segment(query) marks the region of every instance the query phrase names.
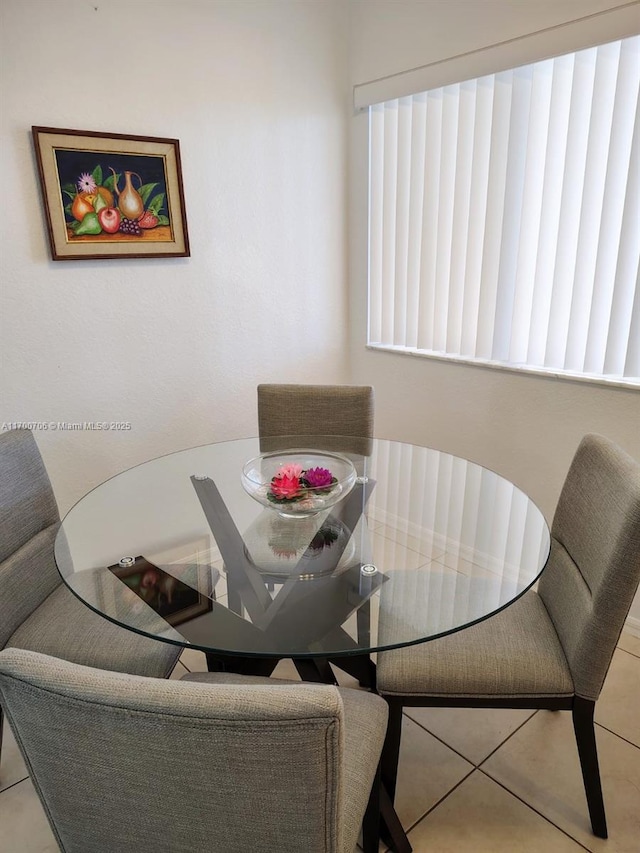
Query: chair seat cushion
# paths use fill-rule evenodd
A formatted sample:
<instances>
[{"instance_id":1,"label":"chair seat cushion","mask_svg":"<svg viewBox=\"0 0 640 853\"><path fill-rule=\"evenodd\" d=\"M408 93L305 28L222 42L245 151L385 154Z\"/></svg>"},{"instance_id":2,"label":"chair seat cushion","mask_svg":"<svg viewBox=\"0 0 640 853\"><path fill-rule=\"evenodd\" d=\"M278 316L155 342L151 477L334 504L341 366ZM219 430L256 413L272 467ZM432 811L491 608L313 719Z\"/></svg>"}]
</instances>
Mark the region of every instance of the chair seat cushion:
<instances>
[{"instance_id":1,"label":"chair seat cushion","mask_svg":"<svg viewBox=\"0 0 640 853\"><path fill-rule=\"evenodd\" d=\"M20 648L41 653L83 665L113 671L153 677L165 677L170 674L181 652L181 648L142 636L112 623L94 612L80 601L64 584L60 584L8 639L7 647Z\"/></svg>"},{"instance_id":2,"label":"chair seat cushion","mask_svg":"<svg viewBox=\"0 0 640 853\"><path fill-rule=\"evenodd\" d=\"M497 614L471 627L432 641L379 653L377 661L377 685L379 692L386 695L473 698L511 698L572 696L574 692L574 685L562 647L543 602L535 591L529 591L520 599Z\"/></svg>"}]
</instances>

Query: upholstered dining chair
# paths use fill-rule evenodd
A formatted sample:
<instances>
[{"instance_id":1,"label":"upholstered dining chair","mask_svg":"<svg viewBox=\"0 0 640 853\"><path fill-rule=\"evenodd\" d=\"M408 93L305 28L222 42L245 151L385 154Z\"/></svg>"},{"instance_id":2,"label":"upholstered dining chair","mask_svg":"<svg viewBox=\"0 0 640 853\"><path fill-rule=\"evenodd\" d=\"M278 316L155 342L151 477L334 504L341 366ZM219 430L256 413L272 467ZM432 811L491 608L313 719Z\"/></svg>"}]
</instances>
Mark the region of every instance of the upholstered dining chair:
<instances>
[{"instance_id":1,"label":"upholstered dining chair","mask_svg":"<svg viewBox=\"0 0 640 853\"><path fill-rule=\"evenodd\" d=\"M382 777L390 794L395 788L403 706L534 708L571 711L592 828L595 836L608 837L593 723L595 703L600 694L614 651L640 579L640 465L608 439L591 433L582 439L570 467L556 508L551 533L551 554L536 591L528 591L516 603L483 622L462 631L419 645L379 653L377 661L377 687L390 706L390 722L382 760Z\"/></svg>"},{"instance_id":2,"label":"upholstered dining chair","mask_svg":"<svg viewBox=\"0 0 640 853\"><path fill-rule=\"evenodd\" d=\"M282 450L279 437L285 436L306 437L314 449L336 451L350 456L359 475L363 473L363 457L371 456L374 421L374 390L371 386L347 385L274 384L259 384L257 388L258 422L261 451ZM328 662L296 660L296 666L302 678L319 676L319 665L327 673Z\"/></svg>"},{"instance_id":3,"label":"upholstered dining chair","mask_svg":"<svg viewBox=\"0 0 640 853\"><path fill-rule=\"evenodd\" d=\"M61 850L65 853L141 853L211 851L237 853L354 853L360 828L369 802L386 728L387 706L380 697L363 691L220 674L199 674L177 681L126 675L82 666L33 652L10 648L0 652L0 696L35 787Z\"/></svg>"},{"instance_id":4,"label":"upholstered dining chair","mask_svg":"<svg viewBox=\"0 0 640 853\"><path fill-rule=\"evenodd\" d=\"M8 431L0 437L0 648L15 647L37 651L85 665L142 675L168 677L180 653L180 648L136 635L98 616L76 598L63 583L54 561L54 540L59 527L59 513L47 472L32 433L26 429ZM0 749L2 741L2 713L0 709Z\"/></svg>"},{"instance_id":5,"label":"upholstered dining chair","mask_svg":"<svg viewBox=\"0 0 640 853\"><path fill-rule=\"evenodd\" d=\"M258 425L263 449L269 449L269 437L288 435L307 436L347 436L353 438L352 442L342 442L336 449L363 455L369 455L374 419L374 392L372 386L335 385L268 384L260 384L257 389L258 407ZM332 449L330 440L324 449Z\"/></svg>"}]
</instances>

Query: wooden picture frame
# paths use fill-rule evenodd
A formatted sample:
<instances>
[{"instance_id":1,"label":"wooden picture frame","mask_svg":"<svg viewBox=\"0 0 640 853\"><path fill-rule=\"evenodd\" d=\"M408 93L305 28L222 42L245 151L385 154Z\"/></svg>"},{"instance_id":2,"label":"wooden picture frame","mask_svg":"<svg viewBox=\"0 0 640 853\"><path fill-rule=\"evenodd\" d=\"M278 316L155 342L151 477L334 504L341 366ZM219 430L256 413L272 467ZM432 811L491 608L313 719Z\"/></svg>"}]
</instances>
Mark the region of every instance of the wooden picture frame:
<instances>
[{"instance_id":1,"label":"wooden picture frame","mask_svg":"<svg viewBox=\"0 0 640 853\"><path fill-rule=\"evenodd\" d=\"M53 260L91 260L96 259L186 257L190 255L179 146L176 139L33 126L32 133Z\"/></svg>"}]
</instances>

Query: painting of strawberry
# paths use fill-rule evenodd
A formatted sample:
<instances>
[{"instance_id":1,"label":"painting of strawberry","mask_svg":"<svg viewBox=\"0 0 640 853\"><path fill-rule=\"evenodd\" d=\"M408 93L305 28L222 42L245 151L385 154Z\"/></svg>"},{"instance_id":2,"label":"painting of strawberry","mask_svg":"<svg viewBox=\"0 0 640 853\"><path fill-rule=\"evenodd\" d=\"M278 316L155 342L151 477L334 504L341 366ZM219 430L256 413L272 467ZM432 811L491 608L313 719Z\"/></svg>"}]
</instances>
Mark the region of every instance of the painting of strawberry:
<instances>
[{"instance_id":1,"label":"painting of strawberry","mask_svg":"<svg viewBox=\"0 0 640 853\"><path fill-rule=\"evenodd\" d=\"M138 224L141 229L147 229L154 228L158 223L158 217L150 210L146 210L143 214L138 220Z\"/></svg>"}]
</instances>

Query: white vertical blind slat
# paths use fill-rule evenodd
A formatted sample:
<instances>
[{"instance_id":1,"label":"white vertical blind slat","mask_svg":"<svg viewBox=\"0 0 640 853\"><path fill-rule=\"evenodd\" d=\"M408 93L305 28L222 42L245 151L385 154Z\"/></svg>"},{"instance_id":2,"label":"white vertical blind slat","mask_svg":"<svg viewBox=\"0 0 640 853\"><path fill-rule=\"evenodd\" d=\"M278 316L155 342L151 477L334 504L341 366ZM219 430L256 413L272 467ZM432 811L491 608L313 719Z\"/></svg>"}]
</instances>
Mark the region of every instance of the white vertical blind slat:
<instances>
[{"instance_id":1,"label":"white vertical blind slat","mask_svg":"<svg viewBox=\"0 0 640 853\"><path fill-rule=\"evenodd\" d=\"M506 185L506 169L508 158L508 138L510 125L512 72L504 72L495 76L489 178L483 252L483 258L477 323L478 327L475 356L491 360L493 347L498 280L500 264L501 242Z\"/></svg>"},{"instance_id":2,"label":"white vertical blind slat","mask_svg":"<svg viewBox=\"0 0 640 853\"><path fill-rule=\"evenodd\" d=\"M510 127L508 132L507 165L505 184L503 224L500 245L500 259L496 298L496 312L491 357L499 361L507 361L510 349L515 290L513 286L517 273L518 251L521 239L528 239L528 235L521 233L526 166L527 141L529 128L533 66L527 66L514 72L511 93Z\"/></svg>"},{"instance_id":3,"label":"white vertical blind slat","mask_svg":"<svg viewBox=\"0 0 640 853\"><path fill-rule=\"evenodd\" d=\"M384 105L377 105L371 108L369 116L370 162L369 170L370 178L369 207L369 341L382 342L382 258L384 237L383 224L383 193Z\"/></svg>"},{"instance_id":4,"label":"white vertical blind slat","mask_svg":"<svg viewBox=\"0 0 640 853\"><path fill-rule=\"evenodd\" d=\"M456 165L458 141L458 124L459 86L450 86L443 89L442 133L437 233L436 277L435 284L433 342L433 350L445 352L447 339L449 293L451 277L454 204L456 177Z\"/></svg>"},{"instance_id":5,"label":"white vertical blind slat","mask_svg":"<svg viewBox=\"0 0 640 853\"><path fill-rule=\"evenodd\" d=\"M396 229L395 234L396 244L394 254L395 259L394 290L394 327L392 340L394 344L403 344L405 339L407 306L407 275L409 244L410 218L411 174L410 170L411 160L411 135L412 117L411 98L402 98L398 103L396 198Z\"/></svg>"},{"instance_id":6,"label":"white vertical blind slat","mask_svg":"<svg viewBox=\"0 0 640 853\"><path fill-rule=\"evenodd\" d=\"M528 134L527 138L521 226L516 269L509 355L508 360L513 363L526 363L531 333L531 323L535 289L538 240L541 229L547 153L546 142L549 132L553 71L553 62L549 61L535 65L532 77Z\"/></svg>"},{"instance_id":7,"label":"white vertical blind slat","mask_svg":"<svg viewBox=\"0 0 640 853\"><path fill-rule=\"evenodd\" d=\"M438 233L438 217L440 186L440 164L442 137L441 131L443 102L443 91L439 89L427 93L427 115L424 194L425 203L423 217L423 248L421 262L421 299L418 329L418 347L429 350L433 349L434 319Z\"/></svg>"},{"instance_id":8,"label":"white vertical blind slat","mask_svg":"<svg viewBox=\"0 0 640 853\"><path fill-rule=\"evenodd\" d=\"M422 248L422 240L425 180L427 102L426 93L422 93L413 98L413 110L410 172L411 176L409 222L410 227L407 269L406 345L410 347L418 347L418 334L421 292L420 283Z\"/></svg>"},{"instance_id":9,"label":"white vertical blind slat","mask_svg":"<svg viewBox=\"0 0 640 853\"><path fill-rule=\"evenodd\" d=\"M453 210L450 277L448 300L448 318L445 349L448 352L460 352L462 341L462 330L466 269L468 234L471 212L470 208L474 143L475 112L477 81L470 81L461 85L458 104L458 141L453 202Z\"/></svg>"},{"instance_id":10,"label":"white vertical blind slat","mask_svg":"<svg viewBox=\"0 0 640 853\"><path fill-rule=\"evenodd\" d=\"M467 242L460 354L472 357L476 352L484 241L486 221L491 145L491 132L493 117L493 76L482 78L477 81L475 105L475 127L470 194L468 235Z\"/></svg>"},{"instance_id":11,"label":"white vertical blind slat","mask_svg":"<svg viewBox=\"0 0 640 853\"><path fill-rule=\"evenodd\" d=\"M381 339L393 343L395 288L397 206L398 109L398 102L394 101L384 112L383 171L383 205L382 220L383 224L382 259L382 314Z\"/></svg>"},{"instance_id":12,"label":"white vertical blind slat","mask_svg":"<svg viewBox=\"0 0 640 853\"><path fill-rule=\"evenodd\" d=\"M640 278L640 269L636 274L636 285L635 296L631 319L629 341L624 371L624 376L636 376L640 375L640 289L639 282Z\"/></svg>"},{"instance_id":13,"label":"white vertical blind slat","mask_svg":"<svg viewBox=\"0 0 640 853\"><path fill-rule=\"evenodd\" d=\"M599 245L611 131L619 57L619 42L597 48L595 54L594 80L584 179L581 189L582 200L570 316L568 322L565 368L582 372L584 368L597 260L601 245Z\"/></svg>"}]
</instances>

